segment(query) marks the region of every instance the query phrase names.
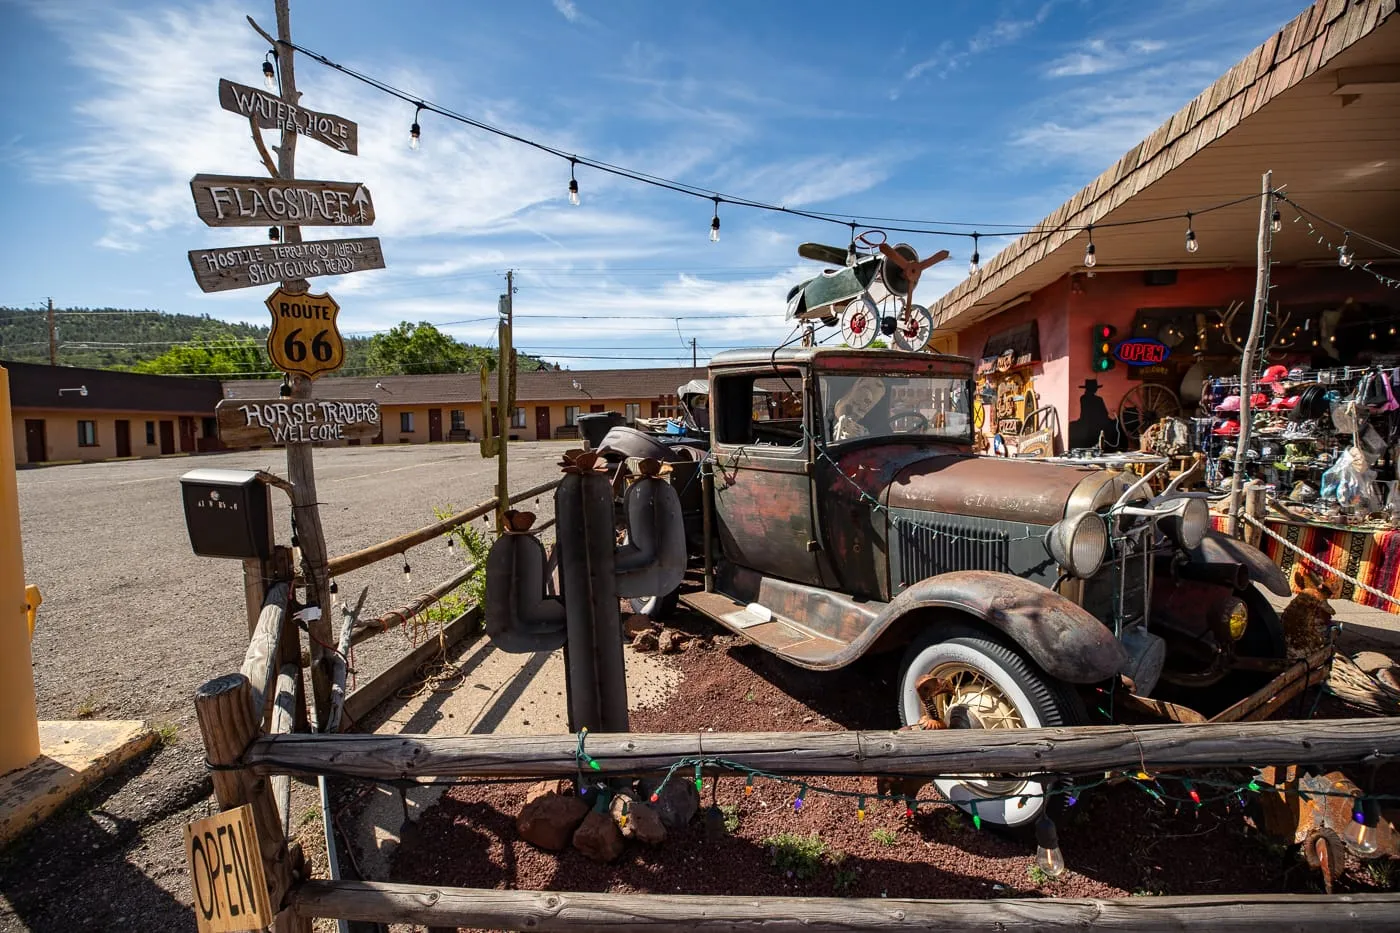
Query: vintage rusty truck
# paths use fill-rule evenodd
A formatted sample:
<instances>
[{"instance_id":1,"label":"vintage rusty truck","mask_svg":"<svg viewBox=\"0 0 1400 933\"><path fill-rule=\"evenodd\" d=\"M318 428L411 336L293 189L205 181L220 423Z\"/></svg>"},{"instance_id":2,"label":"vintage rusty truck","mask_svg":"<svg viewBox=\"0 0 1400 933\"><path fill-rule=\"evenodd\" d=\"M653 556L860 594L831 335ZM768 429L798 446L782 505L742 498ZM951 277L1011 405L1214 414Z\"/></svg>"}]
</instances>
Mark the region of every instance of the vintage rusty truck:
<instances>
[{"instance_id":1,"label":"vintage rusty truck","mask_svg":"<svg viewBox=\"0 0 1400 933\"><path fill-rule=\"evenodd\" d=\"M1254 547L1211 531L1208 504L1200 493L1154 492L1131 470L976 455L970 416L974 367L963 357L884 350L788 348L723 352L710 363L706 422L677 439L615 427L600 446L616 463L620 491L635 457L668 460L684 508L693 570L679 591L638 600L634 608L663 616L678 601L790 663L817 671L843 667L869 653L902 651L895 702L901 722L957 728L1004 729L1114 721L1237 719L1265 717L1325 677L1331 647L1304 659L1289 658L1280 619L1258 587L1289 594L1280 569ZM977 775L937 782L941 794L965 807L976 799L981 820L1013 827L1033 825L1046 806L1040 781L1012 775Z\"/></svg>"}]
</instances>

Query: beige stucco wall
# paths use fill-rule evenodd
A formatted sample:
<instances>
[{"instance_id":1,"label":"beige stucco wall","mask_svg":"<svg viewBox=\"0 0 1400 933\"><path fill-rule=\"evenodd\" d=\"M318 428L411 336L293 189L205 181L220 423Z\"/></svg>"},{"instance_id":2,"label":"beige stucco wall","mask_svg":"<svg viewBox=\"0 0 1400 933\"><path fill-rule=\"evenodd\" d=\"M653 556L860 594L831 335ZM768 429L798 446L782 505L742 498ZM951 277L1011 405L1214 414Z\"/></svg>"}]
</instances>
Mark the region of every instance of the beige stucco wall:
<instances>
[{"instance_id":1,"label":"beige stucco wall","mask_svg":"<svg viewBox=\"0 0 1400 933\"><path fill-rule=\"evenodd\" d=\"M42 461L99 460L117 456L115 422L123 420L130 422L131 455L136 457L160 455L160 421L169 421L174 435L174 451L179 452L179 414L167 412L77 412L70 410L15 409L11 412L17 464L29 464L25 420L42 420L44 424L46 455ZM78 423L84 420L95 422L96 445L79 446ZM189 413L194 418L196 442L203 437L203 414ZM157 423L154 444L146 444L146 421Z\"/></svg>"}]
</instances>

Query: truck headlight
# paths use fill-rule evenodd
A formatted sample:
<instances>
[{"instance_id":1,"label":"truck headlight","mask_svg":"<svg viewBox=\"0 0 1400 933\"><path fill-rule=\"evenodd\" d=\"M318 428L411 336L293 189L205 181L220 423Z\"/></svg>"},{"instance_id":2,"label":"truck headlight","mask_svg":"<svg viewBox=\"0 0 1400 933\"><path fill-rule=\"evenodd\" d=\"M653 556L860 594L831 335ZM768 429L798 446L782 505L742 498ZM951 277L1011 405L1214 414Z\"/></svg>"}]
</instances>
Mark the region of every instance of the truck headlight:
<instances>
[{"instance_id":1,"label":"truck headlight","mask_svg":"<svg viewBox=\"0 0 1400 933\"><path fill-rule=\"evenodd\" d=\"M1171 513L1159 519L1159 526L1177 546L1186 550L1194 549L1201 544L1210 526L1210 517L1209 508L1204 498L1183 498L1173 509Z\"/></svg>"},{"instance_id":2,"label":"truck headlight","mask_svg":"<svg viewBox=\"0 0 1400 933\"><path fill-rule=\"evenodd\" d=\"M1243 601L1235 599L1226 605L1223 612L1225 626L1232 641L1237 641L1242 638L1248 626L1249 618L1247 606Z\"/></svg>"},{"instance_id":3,"label":"truck headlight","mask_svg":"<svg viewBox=\"0 0 1400 933\"><path fill-rule=\"evenodd\" d=\"M1098 571L1106 554L1108 543L1107 527L1101 516L1091 511L1085 511L1063 520L1051 528L1047 535L1046 544L1051 557L1073 576L1082 579L1089 579Z\"/></svg>"}]
</instances>

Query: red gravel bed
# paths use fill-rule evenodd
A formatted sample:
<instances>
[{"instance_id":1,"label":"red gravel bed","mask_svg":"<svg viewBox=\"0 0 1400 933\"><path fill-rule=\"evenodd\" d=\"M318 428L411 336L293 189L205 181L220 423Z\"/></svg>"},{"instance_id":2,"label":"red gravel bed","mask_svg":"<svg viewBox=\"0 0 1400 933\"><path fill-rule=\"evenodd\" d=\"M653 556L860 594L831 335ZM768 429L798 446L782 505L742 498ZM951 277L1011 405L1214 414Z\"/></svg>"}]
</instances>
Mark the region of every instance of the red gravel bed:
<instances>
[{"instance_id":1,"label":"red gravel bed","mask_svg":"<svg viewBox=\"0 0 1400 933\"><path fill-rule=\"evenodd\" d=\"M545 852L515 838L514 818L523 802L526 785L466 785L454 787L409 832L394 863L393 880L447 886L590 892L956 898L1024 896L1115 897L1144 894L1321 893L1320 879L1290 850L1257 834L1238 807L1217 803L1173 813L1130 785L1091 790L1057 820L1061 845L1070 870L1059 882L1033 878L1034 844L974 828L969 819L947 804L925 804L911 821L897 804L869 800L865 821L857 820L856 801L810 790L799 813L792 806L799 787L758 778L749 797L742 777L705 777L698 818L654 849L633 842L614 864L595 863L577 851ZM674 658L683 675L679 693L661 709L633 712L633 731L817 731L895 727L892 677L897 658L869 658L843 671L819 674L795 669L734 638L720 636L712 649L690 651ZM817 834L826 849L809 878L775 867L771 836ZM1382 890L1393 881L1353 864L1337 891ZM739 818L733 833L705 827L704 809L713 800ZM875 795L874 779L814 779L813 784ZM920 796L936 796L928 785Z\"/></svg>"}]
</instances>

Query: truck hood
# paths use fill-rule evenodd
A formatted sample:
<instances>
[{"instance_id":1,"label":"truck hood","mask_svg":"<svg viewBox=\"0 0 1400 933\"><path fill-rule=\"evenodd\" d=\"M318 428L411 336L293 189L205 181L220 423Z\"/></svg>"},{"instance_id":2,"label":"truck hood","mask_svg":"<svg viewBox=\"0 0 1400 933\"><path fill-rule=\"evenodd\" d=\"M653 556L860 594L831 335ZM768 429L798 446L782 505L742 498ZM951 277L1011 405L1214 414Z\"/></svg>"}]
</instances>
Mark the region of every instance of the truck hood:
<instances>
[{"instance_id":1,"label":"truck hood","mask_svg":"<svg viewBox=\"0 0 1400 933\"><path fill-rule=\"evenodd\" d=\"M889 482L884 497L886 506L1052 526L1068 513L1102 504L1101 496L1114 500L1122 487L1116 473L1094 468L1038 461L974 456L961 454L933 454L904 465Z\"/></svg>"}]
</instances>

